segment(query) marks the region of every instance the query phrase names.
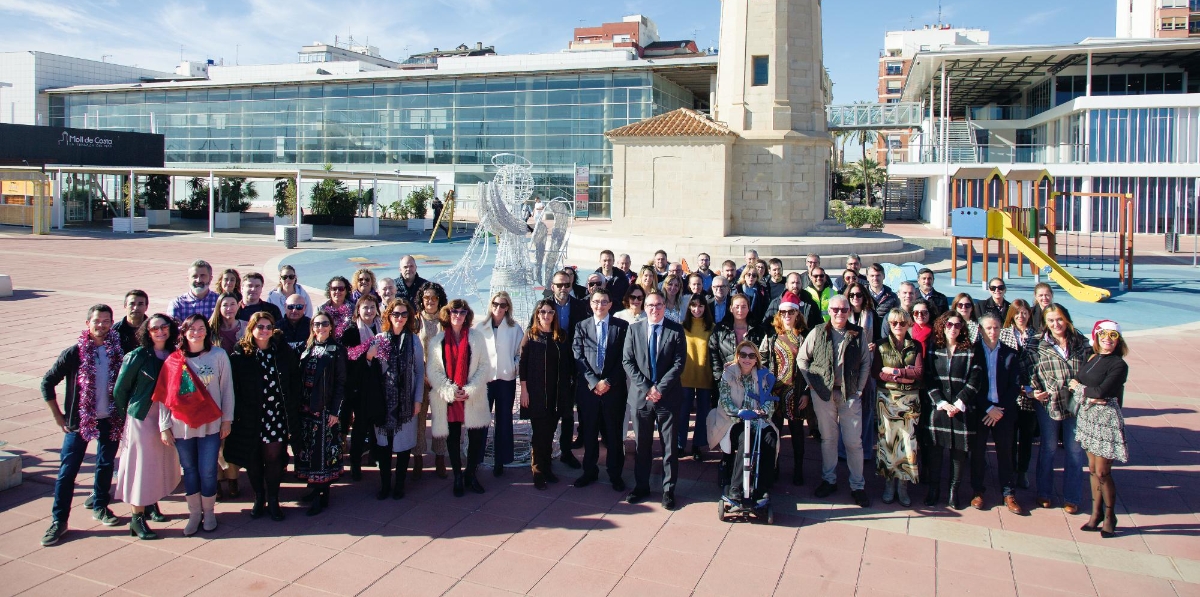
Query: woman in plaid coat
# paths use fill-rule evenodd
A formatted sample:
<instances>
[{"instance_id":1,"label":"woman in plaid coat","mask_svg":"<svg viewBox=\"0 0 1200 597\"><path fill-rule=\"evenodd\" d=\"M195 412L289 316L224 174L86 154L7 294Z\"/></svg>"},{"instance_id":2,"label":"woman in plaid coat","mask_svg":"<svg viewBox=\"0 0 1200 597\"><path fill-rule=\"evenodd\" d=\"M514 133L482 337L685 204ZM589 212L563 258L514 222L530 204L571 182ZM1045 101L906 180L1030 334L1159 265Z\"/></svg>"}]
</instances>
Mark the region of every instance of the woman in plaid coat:
<instances>
[{"instance_id":1,"label":"woman in plaid coat","mask_svg":"<svg viewBox=\"0 0 1200 597\"><path fill-rule=\"evenodd\" d=\"M1067 311L1056 303L1043 310L1045 335L1040 341L1031 381L1040 430L1040 444L1036 470L1038 504L1045 509L1051 507L1054 487L1053 479L1054 461L1061 431L1062 443L1066 451L1063 510L1068 514L1075 514L1082 499L1083 485L1082 469L1086 461L1085 451L1076 440L1076 412L1079 406L1071 398L1070 381L1092 354L1088 340L1076 331Z\"/></svg>"},{"instance_id":2,"label":"woman in plaid coat","mask_svg":"<svg viewBox=\"0 0 1200 597\"><path fill-rule=\"evenodd\" d=\"M922 411L922 425L926 438L929 468L929 490L924 503L928 506L935 506L940 499L940 483L944 450L949 449L952 466L948 504L960 511L964 507L958 489L967 465L968 446L974 432L972 418L969 413L978 391L984 387L984 359L969 339L966 318L955 312L946 312L935 323L931 339L933 343L928 362L924 368L926 393Z\"/></svg>"}]
</instances>

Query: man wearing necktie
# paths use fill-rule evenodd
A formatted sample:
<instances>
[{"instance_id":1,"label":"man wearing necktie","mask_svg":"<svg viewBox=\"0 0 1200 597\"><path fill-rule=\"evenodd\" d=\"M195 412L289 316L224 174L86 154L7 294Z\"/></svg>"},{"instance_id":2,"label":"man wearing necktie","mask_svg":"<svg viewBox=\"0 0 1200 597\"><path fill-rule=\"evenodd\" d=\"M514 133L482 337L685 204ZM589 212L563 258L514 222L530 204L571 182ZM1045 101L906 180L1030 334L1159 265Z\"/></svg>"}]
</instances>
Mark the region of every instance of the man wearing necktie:
<instances>
[{"instance_id":1,"label":"man wearing necktie","mask_svg":"<svg viewBox=\"0 0 1200 597\"><path fill-rule=\"evenodd\" d=\"M609 316L614 301L605 289L596 289L588 298L594 315L576 324L572 344L576 370L576 402L579 413L579 434L584 447L583 475L576 480L575 487L585 487L598 479L599 442L597 437L602 429L607 454L606 469L614 490L624 491L625 483L621 477L624 465L624 417L628 393L621 353L626 337L629 325L626 321Z\"/></svg>"},{"instance_id":2,"label":"man wearing necktie","mask_svg":"<svg viewBox=\"0 0 1200 597\"><path fill-rule=\"evenodd\" d=\"M650 494L649 480L653 457L653 434L656 426L663 452L663 507L672 511L675 507L674 489L677 478L678 456L674 447L675 429L675 415L684 397L680 379L686 356L686 347L682 327L665 318L665 298L659 291L650 291L645 300L646 320L631 324L623 350L623 365L630 382L628 402L635 415L636 448L635 453L635 487L626 499L627 503L635 504L645 500Z\"/></svg>"}]
</instances>

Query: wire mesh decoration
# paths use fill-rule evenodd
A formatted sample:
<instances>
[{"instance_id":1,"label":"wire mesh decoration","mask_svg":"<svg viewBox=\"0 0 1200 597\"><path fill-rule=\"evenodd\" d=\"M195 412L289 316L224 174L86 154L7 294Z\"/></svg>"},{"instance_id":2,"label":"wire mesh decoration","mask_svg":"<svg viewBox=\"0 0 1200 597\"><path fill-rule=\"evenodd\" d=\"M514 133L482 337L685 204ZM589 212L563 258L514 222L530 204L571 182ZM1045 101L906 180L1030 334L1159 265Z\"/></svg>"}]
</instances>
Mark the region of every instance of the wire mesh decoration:
<instances>
[{"instance_id":1,"label":"wire mesh decoration","mask_svg":"<svg viewBox=\"0 0 1200 597\"><path fill-rule=\"evenodd\" d=\"M529 323L534 304L541 298L545 282L564 262L574 210L573 201L559 197L549 201L534 223L532 232L521 214L523 205L532 197L534 186L531 163L523 157L505 153L491 158L496 171L493 181L480 184L479 223L463 256L456 265L435 276L450 296L466 298L475 304L484 304L478 292L481 274L490 256L489 237L495 236L497 246L490 279L488 299L497 292L506 291L511 299L512 316L523 327ZM514 422L514 462L506 466L523 466L531 461L531 429L528 421L519 419L519 398L514 403L512 415ZM494 450L490 442L484 457L489 462L493 462Z\"/></svg>"}]
</instances>

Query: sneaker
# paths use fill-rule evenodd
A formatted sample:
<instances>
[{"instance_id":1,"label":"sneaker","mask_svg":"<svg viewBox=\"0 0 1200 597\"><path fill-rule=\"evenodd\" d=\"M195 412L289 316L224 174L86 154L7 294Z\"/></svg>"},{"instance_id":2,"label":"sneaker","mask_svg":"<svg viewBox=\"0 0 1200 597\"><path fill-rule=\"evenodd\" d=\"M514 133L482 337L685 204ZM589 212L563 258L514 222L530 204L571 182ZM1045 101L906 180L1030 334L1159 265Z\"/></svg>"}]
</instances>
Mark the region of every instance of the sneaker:
<instances>
[{"instance_id":1,"label":"sneaker","mask_svg":"<svg viewBox=\"0 0 1200 597\"><path fill-rule=\"evenodd\" d=\"M823 480L820 485L816 488L814 495L818 498L825 498L837 491L837 485Z\"/></svg>"},{"instance_id":2,"label":"sneaker","mask_svg":"<svg viewBox=\"0 0 1200 597\"><path fill-rule=\"evenodd\" d=\"M93 510L93 518L101 522L105 526L115 526L119 524L119 520L109 508L105 507L105 508Z\"/></svg>"},{"instance_id":3,"label":"sneaker","mask_svg":"<svg viewBox=\"0 0 1200 597\"><path fill-rule=\"evenodd\" d=\"M850 491L854 503L863 508L869 507L870 501L864 489Z\"/></svg>"},{"instance_id":4,"label":"sneaker","mask_svg":"<svg viewBox=\"0 0 1200 597\"><path fill-rule=\"evenodd\" d=\"M43 536L40 542L42 546L50 546L56 544L65 533L67 529L66 524L57 521L53 521Z\"/></svg>"}]
</instances>

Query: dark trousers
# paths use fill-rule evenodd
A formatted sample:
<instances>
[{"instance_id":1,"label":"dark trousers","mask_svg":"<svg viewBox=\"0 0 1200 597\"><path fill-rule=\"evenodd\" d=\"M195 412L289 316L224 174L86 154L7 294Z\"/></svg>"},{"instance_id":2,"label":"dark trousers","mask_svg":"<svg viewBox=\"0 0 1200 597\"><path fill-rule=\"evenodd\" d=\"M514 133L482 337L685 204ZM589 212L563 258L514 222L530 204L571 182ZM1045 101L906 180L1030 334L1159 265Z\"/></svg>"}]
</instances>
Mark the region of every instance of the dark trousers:
<instances>
[{"instance_id":1,"label":"dark trousers","mask_svg":"<svg viewBox=\"0 0 1200 597\"><path fill-rule=\"evenodd\" d=\"M575 416L574 412L575 406L573 383L571 388L567 390L567 404L561 405L558 414L561 421L561 431L559 437L559 442L560 450L564 453L570 452L575 432Z\"/></svg>"},{"instance_id":2,"label":"dark trousers","mask_svg":"<svg viewBox=\"0 0 1200 597\"><path fill-rule=\"evenodd\" d=\"M372 457L377 461L379 469L381 482L381 488L383 492L391 491L393 487L402 492L405 486L406 474L411 451L407 450L396 453L396 464L393 486L392 457L393 453L390 448L392 437L388 437L389 445L385 446L371 445Z\"/></svg>"},{"instance_id":3,"label":"dark trousers","mask_svg":"<svg viewBox=\"0 0 1200 597\"><path fill-rule=\"evenodd\" d=\"M934 488L940 487L946 449L931 444L926 450L927 456L927 465L929 473L928 480L929 485ZM950 488L957 488L962 480L963 470L967 465L968 455L966 451L954 449L949 449L951 463Z\"/></svg>"},{"instance_id":4,"label":"dark trousers","mask_svg":"<svg viewBox=\"0 0 1200 597\"><path fill-rule=\"evenodd\" d=\"M374 426L365 420L356 416L349 434L350 441L349 450L349 460L352 471L356 471L361 470L362 457L370 448L374 438ZM370 450L373 456L374 451Z\"/></svg>"},{"instance_id":5,"label":"dark trousers","mask_svg":"<svg viewBox=\"0 0 1200 597\"><path fill-rule=\"evenodd\" d=\"M774 429L767 427L762 430L761 442L758 447L760 453L757 470L757 480L752 474L751 481L754 485L752 496L757 499L770 490L775 480L776 464L776 458L778 446L778 435ZM747 455L744 449L742 436L746 423L740 422L731 427L730 440L733 448L730 485L728 495L735 499L741 499L744 494L743 480ZM751 436L751 449L754 450L754 438Z\"/></svg>"},{"instance_id":6,"label":"dark trousers","mask_svg":"<svg viewBox=\"0 0 1200 597\"><path fill-rule=\"evenodd\" d=\"M534 474L544 474L551 473L551 465L553 449L553 439L558 419L557 415L548 417L534 417L530 419L531 425L531 450L532 470ZM570 442L569 435L566 441Z\"/></svg>"},{"instance_id":7,"label":"dark trousers","mask_svg":"<svg viewBox=\"0 0 1200 597\"><path fill-rule=\"evenodd\" d=\"M282 477L286 468L287 458L286 442L259 443L260 453L251 459L246 465L247 474L257 502L270 502L277 505Z\"/></svg>"},{"instance_id":8,"label":"dark trousers","mask_svg":"<svg viewBox=\"0 0 1200 597\"><path fill-rule=\"evenodd\" d=\"M675 449L675 417L678 410L678 403L665 404L663 400L656 404L648 403L644 400L639 400L645 407L634 409L635 445L635 490L650 491L649 482L653 459L653 443L655 427L657 428L663 451L663 493L672 493L675 487L678 463L678 455Z\"/></svg>"},{"instance_id":9,"label":"dark trousers","mask_svg":"<svg viewBox=\"0 0 1200 597\"><path fill-rule=\"evenodd\" d=\"M994 443L997 463L998 480L1004 496L1012 496L1015 488L1015 478L1012 459L1008 456L1013 453L1013 445L1017 423L1016 409L1008 409L1003 417L993 426L984 425L981 417L971 441L970 447L971 471L970 475L972 489L975 494L982 495L985 490L984 482L987 464L987 445L989 436Z\"/></svg>"},{"instance_id":10,"label":"dark trousers","mask_svg":"<svg viewBox=\"0 0 1200 597\"><path fill-rule=\"evenodd\" d=\"M487 435L487 428L467 429L468 445L466 475L469 477L474 475L478 466L482 462ZM464 424L460 422L450 422L448 426L447 449L453 472L457 475L463 471L461 449L461 436Z\"/></svg>"},{"instance_id":11,"label":"dark trousers","mask_svg":"<svg viewBox=\"0 0 1200 597\"><path fill-rule=\"evenodd\" d=\"M584 475L598 476L599 443L598 435L603 437L606 450L606 469L610 479L620 478L623 472L624 462L624 417L626 405L626 396L618 395L614 387L603 397L590 393L577 397L579 416L579 433L584 446L584 454L582 462Z\"/></svg>"},{"instance_id":12,"label":"dark trousers","mask_svg":"<svg viewBox=\"0 0 1200 597\"><path fill-rule=\"evenodd\" d=\"M68 520L75 487L75 481L86 453L88 442L76 431L65 434L60 454L61 464L55 487L52 514L54 520L66 525ZM110 439L111 431L110 418L97 420L97 450L93 494L95 496L94 509L102 509L108 507L115 460L120 443Z\"/></svg>"},{"instance_id":13,"label":"dark trousers","mask_svg":"<svg viewBox=\"0 0 1200 597\"><path fill-rule=\"evenodd\" d=\"M1028 472L1031 461L1033 444L1039 437L1038 419L1036 411L1028 410L1018 410L1015 428L1014 457L1014 471L1019 474Z\"/></svg>"},{"instance_id":14,"label":"dark trousers","mask_svg":"<svg viewBox=\"0 0 1200 597\"><path fill-rule=\"evenodd\" d=\"M495 435L493 441L494 461L495 467L514 462L513 410L516 388L516 380L494 380L487 383L487 395L490 408L494 410Z\"/></svg>"}]
</instances>

